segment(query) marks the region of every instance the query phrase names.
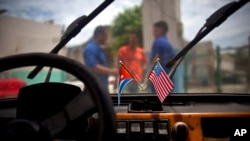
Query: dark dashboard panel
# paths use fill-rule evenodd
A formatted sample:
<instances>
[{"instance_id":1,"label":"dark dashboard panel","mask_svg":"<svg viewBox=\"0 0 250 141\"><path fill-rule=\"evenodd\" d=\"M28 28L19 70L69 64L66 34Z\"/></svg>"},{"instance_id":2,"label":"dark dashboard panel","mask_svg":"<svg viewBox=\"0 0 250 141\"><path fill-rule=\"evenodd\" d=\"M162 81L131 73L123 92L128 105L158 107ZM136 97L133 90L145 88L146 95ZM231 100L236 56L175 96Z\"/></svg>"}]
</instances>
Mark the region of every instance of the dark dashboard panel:
<instances>
[{"instance_id":1,"label":"dark dashboard panel","mask_svg":"<svg viewBox=\"0 0 250 141\"><path fill-rule=\"evenodd\" d=\"M117 95L111 95L116 113L117 132L115 138L121 141L125 140L128 141L136 140L175 141L181 141L183 137L188 141L219 140L242 141L250 141L250 95L222 94L224 95L182 94L170 95L163 104L160 104L158 98L152 94L144 94L136 95L122 95L121 100L121 104L117 105ZM3 125L15 118L16 112L15 107L17 103L15 99L8 101L8 100L0 102L0 124ZM239 136L237 133L243 130L244 129L248 132L243 136ZM136 104L131 106L131 103ZM133 106L132 110L129 109Z\"/></svg>"},{"instance_id":2,"label":"dark dashboard panel","mask_svg":"<svg viewBox=\"0 0 250 141\"><path fill-rule=\"evenodd\" d=\"M218 103L196 103L198 102L186 105L173 105L163 104L163 111L160 112L160 113L202 113L219 112L223 112L221 113L230 112L250 112L250 104L244 104L232 102ZM127 105L122 105L118 106L115 106L115 108L116 112L121 113L125 113L129 112L130 113L132 111L129 111L129 106ZM149 113L151 112L147 110L143 111L144 110L137 110L139 111L134 111L134 113ZM151 113L159 113L159 112L160 111L152 111Z\"/></svg>"},{"instance_id":3,"label":"dark dashboard panel","mask_svg":"<svg viewBox=\"0 0 250 141\"><path fill-rule=\"evenodd\" d=\"M171 94L165 99L165 100L163 104L170 105L188 105L194 103L209 103L213 104L218 103L225 103L230 102L239 103L243 104L250 105L250 94L238 94L230 93L226 94L226 93L221 94L217 93L201 93L203 94L197 93L181 93L173 94L175 93ZM151 93L135 94L137 93L133 94L122 94L120 100L121 98L121 105L127 105L132 102L145 101L156 102L160 102L156 94ZM114 104L115 106L118 103L117 94L110 94L111 97Z\"/></svg>"}]
</instances>

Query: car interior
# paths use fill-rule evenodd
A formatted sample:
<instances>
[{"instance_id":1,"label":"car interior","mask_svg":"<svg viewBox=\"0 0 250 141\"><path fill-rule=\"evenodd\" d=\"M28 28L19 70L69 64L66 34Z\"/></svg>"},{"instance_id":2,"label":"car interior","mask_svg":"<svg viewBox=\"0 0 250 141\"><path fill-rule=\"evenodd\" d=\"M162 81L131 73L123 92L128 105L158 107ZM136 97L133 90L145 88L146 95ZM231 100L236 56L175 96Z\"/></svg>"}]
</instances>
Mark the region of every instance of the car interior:
<instances>
[{"instance_id":1,"label":"car interior","mask_svg":"<svg viewBox=\"0 0 250 141\"><path fill-rule=\"evenodd\" d=\"M29 72L27 76L31 79L37 76L43 68L47 70L47 79L43 82L24 86L18 90L18 97L6 98L0 99L0 140L13 141L21 140L32 141L52 141L75 140L80 141L89 140L104 141L108 140L131 141L222 141L250 141L250 99L249 90L243 93L239 92L229 92L225 93L218 91L213 93L204 91L196 92L171 93L162 103L155 93L148 92L138 93L140 92L123 93L119 96L117 92L111 93L107 91L90 69L78 61L58 54L58 52L88 24L92 20L100 13L110 5L115 0L105 0L95 9L88 16L84 15L77 18L69 25L56 46L49 52L38 52L24 53L6 56L0 58L0 72L7 72L10 70L29 68ZM173 70L169 75L173 75L186 54L198 43L211 32L216 28L220 28L228 18L246 5L249 5L249 0L240 0L238 1L228 2L222 7L210 14L205 23L200 29L194 38L184 47L163 67L167 67ZM85 86L81 87L69 83L55 82L48 81L49 78L53 76L52 69L61 70L73 76Z\"/></svg>"}]
</instances>

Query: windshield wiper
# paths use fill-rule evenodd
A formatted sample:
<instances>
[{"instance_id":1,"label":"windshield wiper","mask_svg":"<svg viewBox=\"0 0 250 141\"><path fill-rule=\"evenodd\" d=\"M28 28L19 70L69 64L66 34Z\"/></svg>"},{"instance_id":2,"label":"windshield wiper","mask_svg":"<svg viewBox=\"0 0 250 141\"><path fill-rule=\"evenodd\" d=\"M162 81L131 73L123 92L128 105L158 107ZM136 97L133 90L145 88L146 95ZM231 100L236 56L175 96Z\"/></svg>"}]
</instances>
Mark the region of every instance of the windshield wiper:
<instances>
[{"instance_id":1,"label":"windshield wiper","mask_svg":"<svg viewBox=\"0 0 250 141\"><path fill-rule=\"evenodd\" d=\"M211 31L216 27L223 23L227 18L243 6L248 2L250 1L248 0L241 0L236 2L232 2L225 5L216 11L208 18L207 18L206 22L199 31L191 42L184 47L178 54L167 63L165 67L166 67L172 70L171 71L169 74L170 77L172 77L176 70L176 69L183 59L190 49L195 45L204 37Z\"/></svg>"},{"instance_id":2,"label":"windshield wiper","mask_svg":"<svg viewBox=\"0 0 250 141\"><path fill-rule=\"evenodd\" d=\"M70 24L61 38L60 42L52 49L50 53L52 53L57 54L67 43L79 33L82 29L83 28L92 20L101 12L109 5L115 0L106 0L98 6L93 12L88 15L89 16L84 15L78 18ZM30 79L33 79L42 69L45 66L37 66L36 68L31 71L28 75L29 80ZM49 81L50 76L51 74L52 68L50 68L47 76L45 81Z\"/></svg>"}]
</instances>

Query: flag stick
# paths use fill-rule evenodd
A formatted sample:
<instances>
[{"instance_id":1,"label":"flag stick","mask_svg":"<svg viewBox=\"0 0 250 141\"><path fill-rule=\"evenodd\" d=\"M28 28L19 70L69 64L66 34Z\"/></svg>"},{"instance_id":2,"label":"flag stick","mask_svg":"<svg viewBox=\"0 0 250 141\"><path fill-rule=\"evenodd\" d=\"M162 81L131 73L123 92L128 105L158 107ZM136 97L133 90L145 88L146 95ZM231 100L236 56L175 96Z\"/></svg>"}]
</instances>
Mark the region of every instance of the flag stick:
<instances>
[{"instance_id":1,"label":"flag stick","mask_svg":"<svg viewBox=\"0 0 250 141\"><path fill-rule=\"evenodd\" d=\"M150 70L148 74L147 76L146 74L146 78L148 78L144 80L146 80L143 85L143 91L145 89L145 85L146 87L149 82L149 78L148 80L150 73L151 71L152 73L152 69L153 70L155 65L156 65L156 63L160 61L160 59L157 55L154 60L153 58L154 62L154 63L152 66L151 64Z\"/></svg>"}]
</instances>

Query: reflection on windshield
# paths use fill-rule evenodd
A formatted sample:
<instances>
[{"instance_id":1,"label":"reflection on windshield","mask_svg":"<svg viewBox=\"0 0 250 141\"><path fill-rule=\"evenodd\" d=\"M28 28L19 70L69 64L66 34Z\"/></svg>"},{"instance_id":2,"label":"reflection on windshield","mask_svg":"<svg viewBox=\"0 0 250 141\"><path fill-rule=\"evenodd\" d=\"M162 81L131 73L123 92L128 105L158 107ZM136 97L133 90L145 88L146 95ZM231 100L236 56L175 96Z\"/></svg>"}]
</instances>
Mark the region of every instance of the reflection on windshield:
<instances>
[{"instance_id":1,"label":"reflection on windshield","mask_svg":"<svg viewBox=\"0 0 250 141\"><path fill-rule=\"evenodd\" d=\"M113 3L114 6L109 7L103 12L103 16L96 17L96 21L106 21L108 14L113 19L108 23L92 22L76 38L79 44L68 44L60 51L60 55L64 55L85 65L100 79L100 85L105 85L110 93L117 93L119 87L118 83L119 75L119 61L122 61L133 77L133 80L125 85L121 93L127 94L148 93L155 93L154 87L149 78L150 74L157 57L165 72L169 74L172 71L165 68L165 64L179 52L194 37L198 30L204 23L207 17L219 8L228 3L228 1L199 1L192 3L188 0L178 0L173 2L161 0L157 1L152 1L142 0L134 2L131 0L132 5L128 6L125 2L119 1ZM249 3L239 10L194 47L190 51L181 62L171 80L174 84L173 93L249 93L250 83L250 63L249 59L250 53L250 31L249 27L250 21L249 15L250 5ZM0 4L0 31L3 36L0 36L1 45L0 50L0 57L29 52L49 52L59 41L67 25L82 14L82 8L76 4L74 9L78 9L79 14L74 15L73 11L70 19L64 12L64 7L58 8L62 11L50 11L49 7L37 11L40 15L31 15L27 14L28 4L16 5L12 2L7 1ZM44 68L34 80L28 80L26 75L33 69L29 68L28 69L10 70L11 74L15 74L15 78L23 80L28 85L43 82L47 74L48 69ZM76 85L84 89L84 84L79 83L78 79L64 72L62 73L58 70L54 70L51 77L51 81L70 83ZM69 22L65 23L60 18L51 16L56 13L60 13L66 17ZM125 7L115 14L114 9L115 5L121 5ZM38 6L41 2L33 3L34 7ZM1 82L8 77L0 77ZM47 3L55 4L53 2L43 1ZM4 85L0 82L0 89ZM91 9L97 8L94 4ZM84 37L83 33L89 35ZM106 28L96 28L101 26Z\"/></svg>"}]
</instances>

